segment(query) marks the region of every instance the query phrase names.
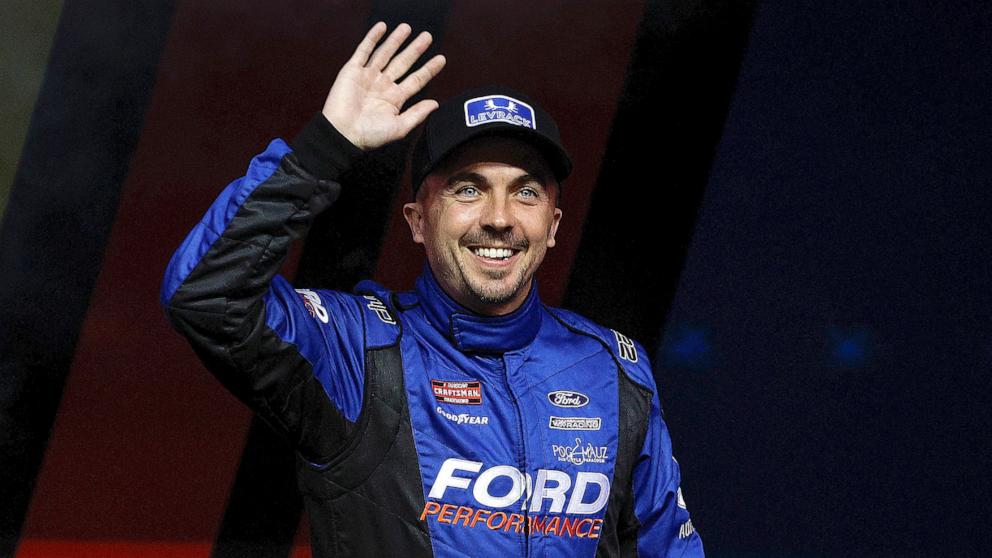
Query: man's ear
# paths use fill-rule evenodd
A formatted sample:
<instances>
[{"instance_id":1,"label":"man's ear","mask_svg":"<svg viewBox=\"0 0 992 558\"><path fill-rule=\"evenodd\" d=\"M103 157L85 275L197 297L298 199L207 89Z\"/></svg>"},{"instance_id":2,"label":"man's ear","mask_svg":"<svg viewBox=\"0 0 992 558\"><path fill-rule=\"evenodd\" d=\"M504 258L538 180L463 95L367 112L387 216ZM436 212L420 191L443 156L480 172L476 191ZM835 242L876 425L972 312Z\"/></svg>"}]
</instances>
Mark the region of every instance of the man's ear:
<instances>
[{"instance_id":1,"label":"man's ear","mask_svg":"<svg viewBox=\"0 0 992 558\"><path fill-rule=\"evenodd\" d=\"M553 219L549 231L547 246L549 248L554 247L556 242L555 237L559 225L563 214L560 208L554 207L554 212Z\"/></svg>"},{"instance_id":2,"label":"man's ear","mask_svg":"<svg viewBox=\"0 0 992 558\"><path fill-rule=\"evenodd\" d=\"M405 204L403 207L403 214L411 230L413 241L416 243L424 244L423 227L423 207L419 201Z\"/></svg>"}]
</instances>

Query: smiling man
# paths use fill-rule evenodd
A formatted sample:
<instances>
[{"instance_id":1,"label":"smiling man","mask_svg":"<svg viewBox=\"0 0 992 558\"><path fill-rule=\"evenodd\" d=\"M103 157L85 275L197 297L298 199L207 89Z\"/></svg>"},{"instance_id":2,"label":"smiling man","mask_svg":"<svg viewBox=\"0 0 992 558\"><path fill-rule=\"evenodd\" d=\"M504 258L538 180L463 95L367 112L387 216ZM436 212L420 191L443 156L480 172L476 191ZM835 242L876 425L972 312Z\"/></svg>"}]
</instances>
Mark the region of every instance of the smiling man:
<instances>
[{"instance_id":1,"label":"smiling man","mask_svg":"<svg viewBox=\"0 0 992 558\"><path fill-rule=\"evenodd\" d=\"M445 58L437 56L410 72L432 39L424 32L400 50L412 29L401 24L386 38L386 24L375 24L338 75L321 110L291 143L277 138L251 162L245 175L228 186L172 257L162 287L162 302L175 328L186 336L214 376L296 447L299 485L307 507L314 556L702 556L702 545L687 512L651 368L643 347L623 334L540 301L534 275L554 241L562 215L557 202L572 165L553 119L531 98L501 86L471 90L442 104L425 99L404 110L403 105L443 68ZM339 177L362 153L404 137L421 122L424 126L411 156L415 199L402 208L415 242L423 245L428 259L413 289L396 293L372 281L359 282L354 293L294 288L277 273L291 244L340 193Z\"/></svg>"},{"instance_id":2,"label":"smiling man","mask_svg":"<svg viewBox=\"0 0 992 558\"><path fill-rule=\"evenodd\" d=\"M461 125L465 133L464 144L448 155L438 169L433 169L417 190L417 201L404 206L404 214L411 228L414 241L425 245L428 261L444 291L465 307L480 314L493 315L506 314L520 306L532 288L531 279L549 248L553 247L562 212L556 205L560 187L558 180L566 175L569 164L563 149L553 151L559 162L559 173L554 173L539 151L523 140L496 135L500 130L516 135L516 124L505 124L509 129L492 126L493 120L490 129L474 130ZM418 154L425 150L433 129L443 126L447 129L459 129L458 114L451 115L455 125L442 120L466 101L454 98L441 112L433 115L427 131L418 145ZM476 91L461 96L470 98L483 91ZM490 88L506 92L505 88Z\"/></svg>"}]
</instances>

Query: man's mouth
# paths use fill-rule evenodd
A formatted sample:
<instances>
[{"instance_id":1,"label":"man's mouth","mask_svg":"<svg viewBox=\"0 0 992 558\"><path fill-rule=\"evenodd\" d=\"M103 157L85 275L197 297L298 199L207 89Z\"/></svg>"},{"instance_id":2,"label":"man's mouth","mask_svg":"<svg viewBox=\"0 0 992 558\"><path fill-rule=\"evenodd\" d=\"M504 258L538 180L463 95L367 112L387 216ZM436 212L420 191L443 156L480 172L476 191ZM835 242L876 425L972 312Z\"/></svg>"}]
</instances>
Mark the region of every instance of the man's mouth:
<instances>
[{"instance_id":1,"label":"man's mouth","mask_svg":"<svg viewBox=\"0 0 992 558\"><path fill-rule=\"evenodd\" d=\"M516 251L509 248L497 248L477 247L473 247L469 249L478 256L489 259L504 260L513 256Z\"/></svg>"}]
</instances>

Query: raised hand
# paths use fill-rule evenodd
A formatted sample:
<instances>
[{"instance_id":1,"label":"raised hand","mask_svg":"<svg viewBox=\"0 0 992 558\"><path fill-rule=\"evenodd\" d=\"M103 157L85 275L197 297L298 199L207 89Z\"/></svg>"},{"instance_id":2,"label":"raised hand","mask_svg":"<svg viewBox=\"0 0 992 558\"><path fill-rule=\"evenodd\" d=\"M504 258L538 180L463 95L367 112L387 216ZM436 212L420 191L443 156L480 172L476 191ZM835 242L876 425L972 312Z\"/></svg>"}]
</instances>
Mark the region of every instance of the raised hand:
<instances>
[{"instance_id":1,"label":"raised hand","mask_svg":"<svg viewBox=\"0 0 992 558\"><path fill-rule=\"evenodd\" d=\"M364 150L376 148L404 137L438 107L437 101L430 99L421 100L401 113L402 107L407 100L422 89L445 65L445 56L436 55L401 81L397 82L421 56L433 41L429 32L422 32L407 47L397 54L397 50L413 30L408 24L402 23L379 45L388 28L384 22L378 22L370 29L351 57L338 73L321 111L334 127L354 144Z\"/></svg>"}]
</instances>

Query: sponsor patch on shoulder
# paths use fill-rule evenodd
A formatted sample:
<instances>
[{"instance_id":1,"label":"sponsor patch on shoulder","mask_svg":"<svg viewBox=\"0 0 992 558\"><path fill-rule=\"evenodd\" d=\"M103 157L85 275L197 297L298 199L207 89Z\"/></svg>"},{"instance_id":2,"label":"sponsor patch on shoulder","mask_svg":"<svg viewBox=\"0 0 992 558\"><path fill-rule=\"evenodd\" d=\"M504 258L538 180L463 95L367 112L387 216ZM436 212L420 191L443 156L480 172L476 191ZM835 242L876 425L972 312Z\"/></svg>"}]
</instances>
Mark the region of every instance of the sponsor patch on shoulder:
<instances>
[{"instance_id":1,"label":"sponsor patch on shoulder","mask_svg":"<svg viewBox=\"0 0 992 558\"><path fill-rule=\"evenodd\" d=\"M536 129L537 127L533 109L530 105L514 98L502 95L490 95L467 100L464 105L466 126L471 127L497 122L503 122L515 125Z\"/></svg>"},{"instance_id":2,"label":"sponsor patch on shoulder","mask_svg":"<svg viewBox=\"0 0 992 558\"><path fill-rule=\"evenodd\" d=\"M376 297L371 295L363 295L366 299L370 301L367 305L368 308L374 312L382 322L390 324L396 324L395 320L391 315L388 309L382 301Z\"/></svg>"},{"instance_id":3,"label":"sponsor patch on shoulder","mask_svg":"<svg viewBox=\"0 0 992 558\"><path fill-rule=\"evenodd\" d=\"M447 381L431 379L432 390L437 401L443 403L470 405L481 405L482 401L482 396L481 383L478 381Z\"/></svg>"},{"instance_id":4,"label":"sponsor patch on shoulder","mask_svg":"<svg viewBox=\"0 0 992 558\"><path fill-rule=\"evenodd\" d=\"M550 416L549 425L550 429L567 430L600 430L601 426L601 418L597 417L564 417Z\"/></svg>"},{"instance_id":5,"label":"sponsor patch on shoulder","mask_svg":"<svg viewBox=\"0 0 992 558\"><path fill-rule=\"evenodd\" d=\"M306 309L312 317L325 324L329 322L329 315L317 293L309 289L295 289L302 299Z\"/></svg>"},{"instance_id":6,"label":"sponsor patch on shoulder","mask_svg":"<svg viewBox=\"0 0 992 558\"><path fill-rule=\"evenodd\" d=\"M636 347L632 339L615 330L611 330L614 332L618 347L619 357L630 362L636 363L638 359Z\"/></svg>"}]
</instances>

